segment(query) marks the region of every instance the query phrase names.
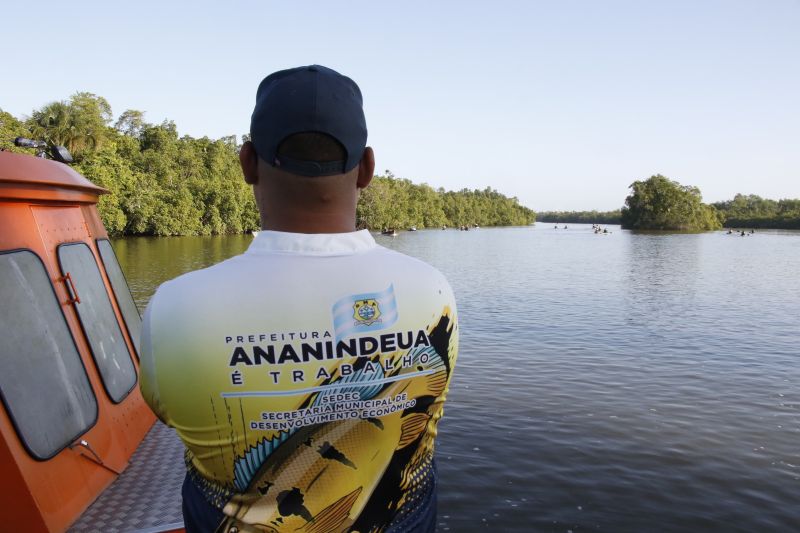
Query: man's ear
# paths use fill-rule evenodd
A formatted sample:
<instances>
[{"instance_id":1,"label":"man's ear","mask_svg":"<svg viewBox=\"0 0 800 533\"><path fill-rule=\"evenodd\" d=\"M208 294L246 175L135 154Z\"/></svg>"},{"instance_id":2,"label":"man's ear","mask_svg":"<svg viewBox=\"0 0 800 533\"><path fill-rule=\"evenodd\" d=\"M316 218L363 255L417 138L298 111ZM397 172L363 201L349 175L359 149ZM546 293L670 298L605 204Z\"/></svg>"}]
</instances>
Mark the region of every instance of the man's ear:
<instances>
[{"instance_id":1,"label":"man's ear","mask_svg":"<svg viewBox=\"0 0 800 533\"><path fill-rule=\"evenodd\" d=\"M366 188L374 177L375 159L372 147L366 147L362 156L359 166L357 182L357 187L360 189Z\"/></svg>"},{"instance_id":2,"label":"man's ear","mask_svg":"<svg viewBox=\"0 0 800 533\"><path fill-rule=\"evenodd\" d=\"M247 184L254 185L258 182L258 156L251 141L246 141L242 146L239 153L239 158L245 181Z\"/></svg>"}]
</instances>

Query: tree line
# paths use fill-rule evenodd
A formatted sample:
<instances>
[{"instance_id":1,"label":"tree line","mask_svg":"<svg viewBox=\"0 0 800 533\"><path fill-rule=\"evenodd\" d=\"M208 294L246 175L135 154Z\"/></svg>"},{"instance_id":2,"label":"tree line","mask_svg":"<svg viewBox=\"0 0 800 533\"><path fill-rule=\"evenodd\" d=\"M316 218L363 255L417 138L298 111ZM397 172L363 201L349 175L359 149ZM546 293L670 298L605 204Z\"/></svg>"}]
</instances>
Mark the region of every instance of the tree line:
<instances>
[{"instance_id":1,"label":"tree line","mask_svg":"<svg viewBox=\"0 0 800 533\"><path fill-rule=\"evenodd\" d=\"M74 157L73 168L96 184L109 190L111 194L101 196L97 208L110 235L202 235L246 232L259 228L259 218L252 193L241 177L237 155L238 146L235 136L218 139L179 137L175 123L168 121L158 124L146 123L143 111L126 110L113 125L111 107L105 99L90 93L76 93L66 101L52 102L34 111L28 119L21 120L0 111L0 148L13 150L13 137L22 136L65 146Z\"/></svg>"},{"instance_id":2,"label":"tree line","mask_svg":"<svg viewBox=\"0 0 800 533\"><path fill-rule=\"evenodd\" d=\"M111 106L105 98L87 92L78 92L65 101L53 102L33 111L29 117L17 118L0 109L0 150L31 153L12 144L17 135L67 147L74 157L73 169L112 193L99 198L98 209L108 232L113 235L203 235L241 233L260 228L258 211L250 188L242 178L237 156L241 145L235 135L215 139L180 136L173 121L154 124L146 122L142 111L126 110L114 122ZM532 224L535 220L535 212L493 189L448 191L398 178L388 171L362 192L357 209L358 225L369 229L477 225L487 226Z\"/></svg>"},{"instance_id":3,"label":"tree line","mask_svg":"<svg viewBox=\"0 0 800 533\"><path fill-rule=\"evenodd\" d=\"M542 222L567 223L604 224L619 224L621 215L620 209L611 211L556 211L536 212L537 220Z\"/></svg>"},{"instance_id":4,"label":"tree line","mask_svg":"<svg viewBox=\"0 0 800 533\"><path fill-rule=\"evenodd\" d=\"M771 200L755 195L736 194L733 200L704 204L698 187L684 185L660 175L654 175L647 179L636 181L630 185L631 192L625 200L625 206L620 210L600 212L596 211L553 211L537 213L537 219L542 222L575 223L621 224L623 228L653 230L705 231L722 227L737 228L765 228L800 229L800 199Z\"/></svg>"},{"instance_id":5,"label":"tree line","mask_svg":"<svg viewBox=\"0 0 800 533\"><path fill-rule=\"evenodd\" d=\"M480 190L446 191L442 188L435 189L426 184L415 184L406 179L398 179L389 171L383 176L376 176L368 188L363 190L357 208L357 220L362 227L377 228L392 228L456 226L500 226L532 224L536 219L535 213L530 209L520 205L517 198L508 198L490 187Z\"/></svg>"},{"instance_id":6,"label":"tree line","mask_svg":"<svg viewBox=\"0 0 800 533\"><path fill-rule=\"evenodd\" d=\"M723 216L725 227L736 228L765 228L800 229L800 199L788 199L774 200L762 198L757 195L752 195L737 194L732 200L710 204Z\"/></svg>"}]
</instances>

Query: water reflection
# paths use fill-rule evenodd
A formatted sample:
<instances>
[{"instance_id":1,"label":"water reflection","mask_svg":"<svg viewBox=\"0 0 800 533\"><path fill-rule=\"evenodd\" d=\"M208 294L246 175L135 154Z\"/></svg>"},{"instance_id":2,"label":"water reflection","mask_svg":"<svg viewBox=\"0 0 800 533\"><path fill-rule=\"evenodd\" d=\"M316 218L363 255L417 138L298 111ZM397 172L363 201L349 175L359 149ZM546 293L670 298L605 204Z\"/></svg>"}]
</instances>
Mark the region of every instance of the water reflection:
<instances>
[{"instance_id":1,"label":"water reflection","mask_svg":"<svg viewBox=\"0 0 800 533\"><path fill-rule=\"evenodd\" d=\"M627 278L624 284L627 299L625 307L628 321L638 323L652 334L660 336L668 334L692 312L696 304L695 296L699 279L700 262L703 254L703 236L699 234L671 234L665 235L635 234L629 236L627 248Z\"/></svg>"}]
</instances>

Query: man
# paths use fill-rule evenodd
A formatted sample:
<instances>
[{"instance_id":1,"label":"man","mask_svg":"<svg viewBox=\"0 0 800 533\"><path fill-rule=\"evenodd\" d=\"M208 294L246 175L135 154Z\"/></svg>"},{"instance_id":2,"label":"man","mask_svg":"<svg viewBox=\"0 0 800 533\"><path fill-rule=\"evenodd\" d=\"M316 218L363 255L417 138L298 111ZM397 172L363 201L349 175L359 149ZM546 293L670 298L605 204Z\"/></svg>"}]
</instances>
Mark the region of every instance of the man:
<instances>
[{"instance_id":1,"label":"man","mask_svg":"<svg viewBox=\"0 0 800 533\"><path fill-rule=\"evenodd\" d=\"M436 510L434 440L458 348L455 301L448 283L438 271L417 260L378 246L367 230L355 231L357 195L373 178L374 154L366 145L367 133L360 90L352 80L320 65L274 72L259 84L251 125L251 142L245 142L239 155L246 182L252 185L261 216L263 230L244 254L163 284L153 297L145 314L142 338L141 385L144 398L163 421L174 428L186 445L187 474L183 489L186 531L309 531L434 531Z\"/></svg>"}]
</instances>

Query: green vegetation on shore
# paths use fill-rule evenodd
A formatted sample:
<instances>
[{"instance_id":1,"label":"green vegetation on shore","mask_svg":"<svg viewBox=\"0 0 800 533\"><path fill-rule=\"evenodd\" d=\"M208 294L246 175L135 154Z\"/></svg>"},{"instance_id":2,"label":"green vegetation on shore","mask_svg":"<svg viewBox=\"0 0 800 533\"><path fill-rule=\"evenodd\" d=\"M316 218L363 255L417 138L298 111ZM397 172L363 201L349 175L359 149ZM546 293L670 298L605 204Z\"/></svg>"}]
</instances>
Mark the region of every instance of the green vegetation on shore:
<instances>
[{"instance_id":1,"label":"green vegetation on shore","mask_svg":"<svg viewBox=\"0 0 800 533\"><path fill-rule=\"evenodd\" d=\"M243 180L238 161L239 144L236 135L215 139L178 136L176 125L169 120L159 124L146 123L142 111L126 110L112 126L112 107L104 98L86 92L73 94L68 101L51 102L22 120L0 110L0 150L32 153L13 146L13 138L22 136L66 146L75 158L74 169L112 193L100 198L98 208L107 230L113 235L201 235L240 233L260 228L259 217L250 187ZM535 212L492 189L450 191L396 178L388 170L385 176L377 176L360 197L357 214L359 226L371 229L473 225L526 225L535 222Z\"/></svg>"},{"instance_id":2,"label":"green vegetation on shore","mask_svg":"<svg viewBox=\"0 0 800 533\"><path fill-rule=\"evenodd\" d=\"M761 198L761 196L737 194L732 200L710 204L720 212L724 218L724 226L734 228L767 228L790 229L800 229L800 199L788 199L774 200Z\"/></svg>"},{"instance_id":3,"label":"green vegetation on shore","mask_svg":"<svg viewBox=\"0 0 800 533\"><path fill-rule=\"evenodd\" d=\"M532 210L520 205L516 198L509 198L488 187L482 191L465 189L456 192L433 188L425 184L415 184L408 180L395 178L391 172L387 171L385 176L376 176L368 188L363 190L357 209L357 219L362 226L373 228L392 228L456 226L469 225L492 226L529 225L535 221L536 215Z\"/></svg>"}]
</instances>

